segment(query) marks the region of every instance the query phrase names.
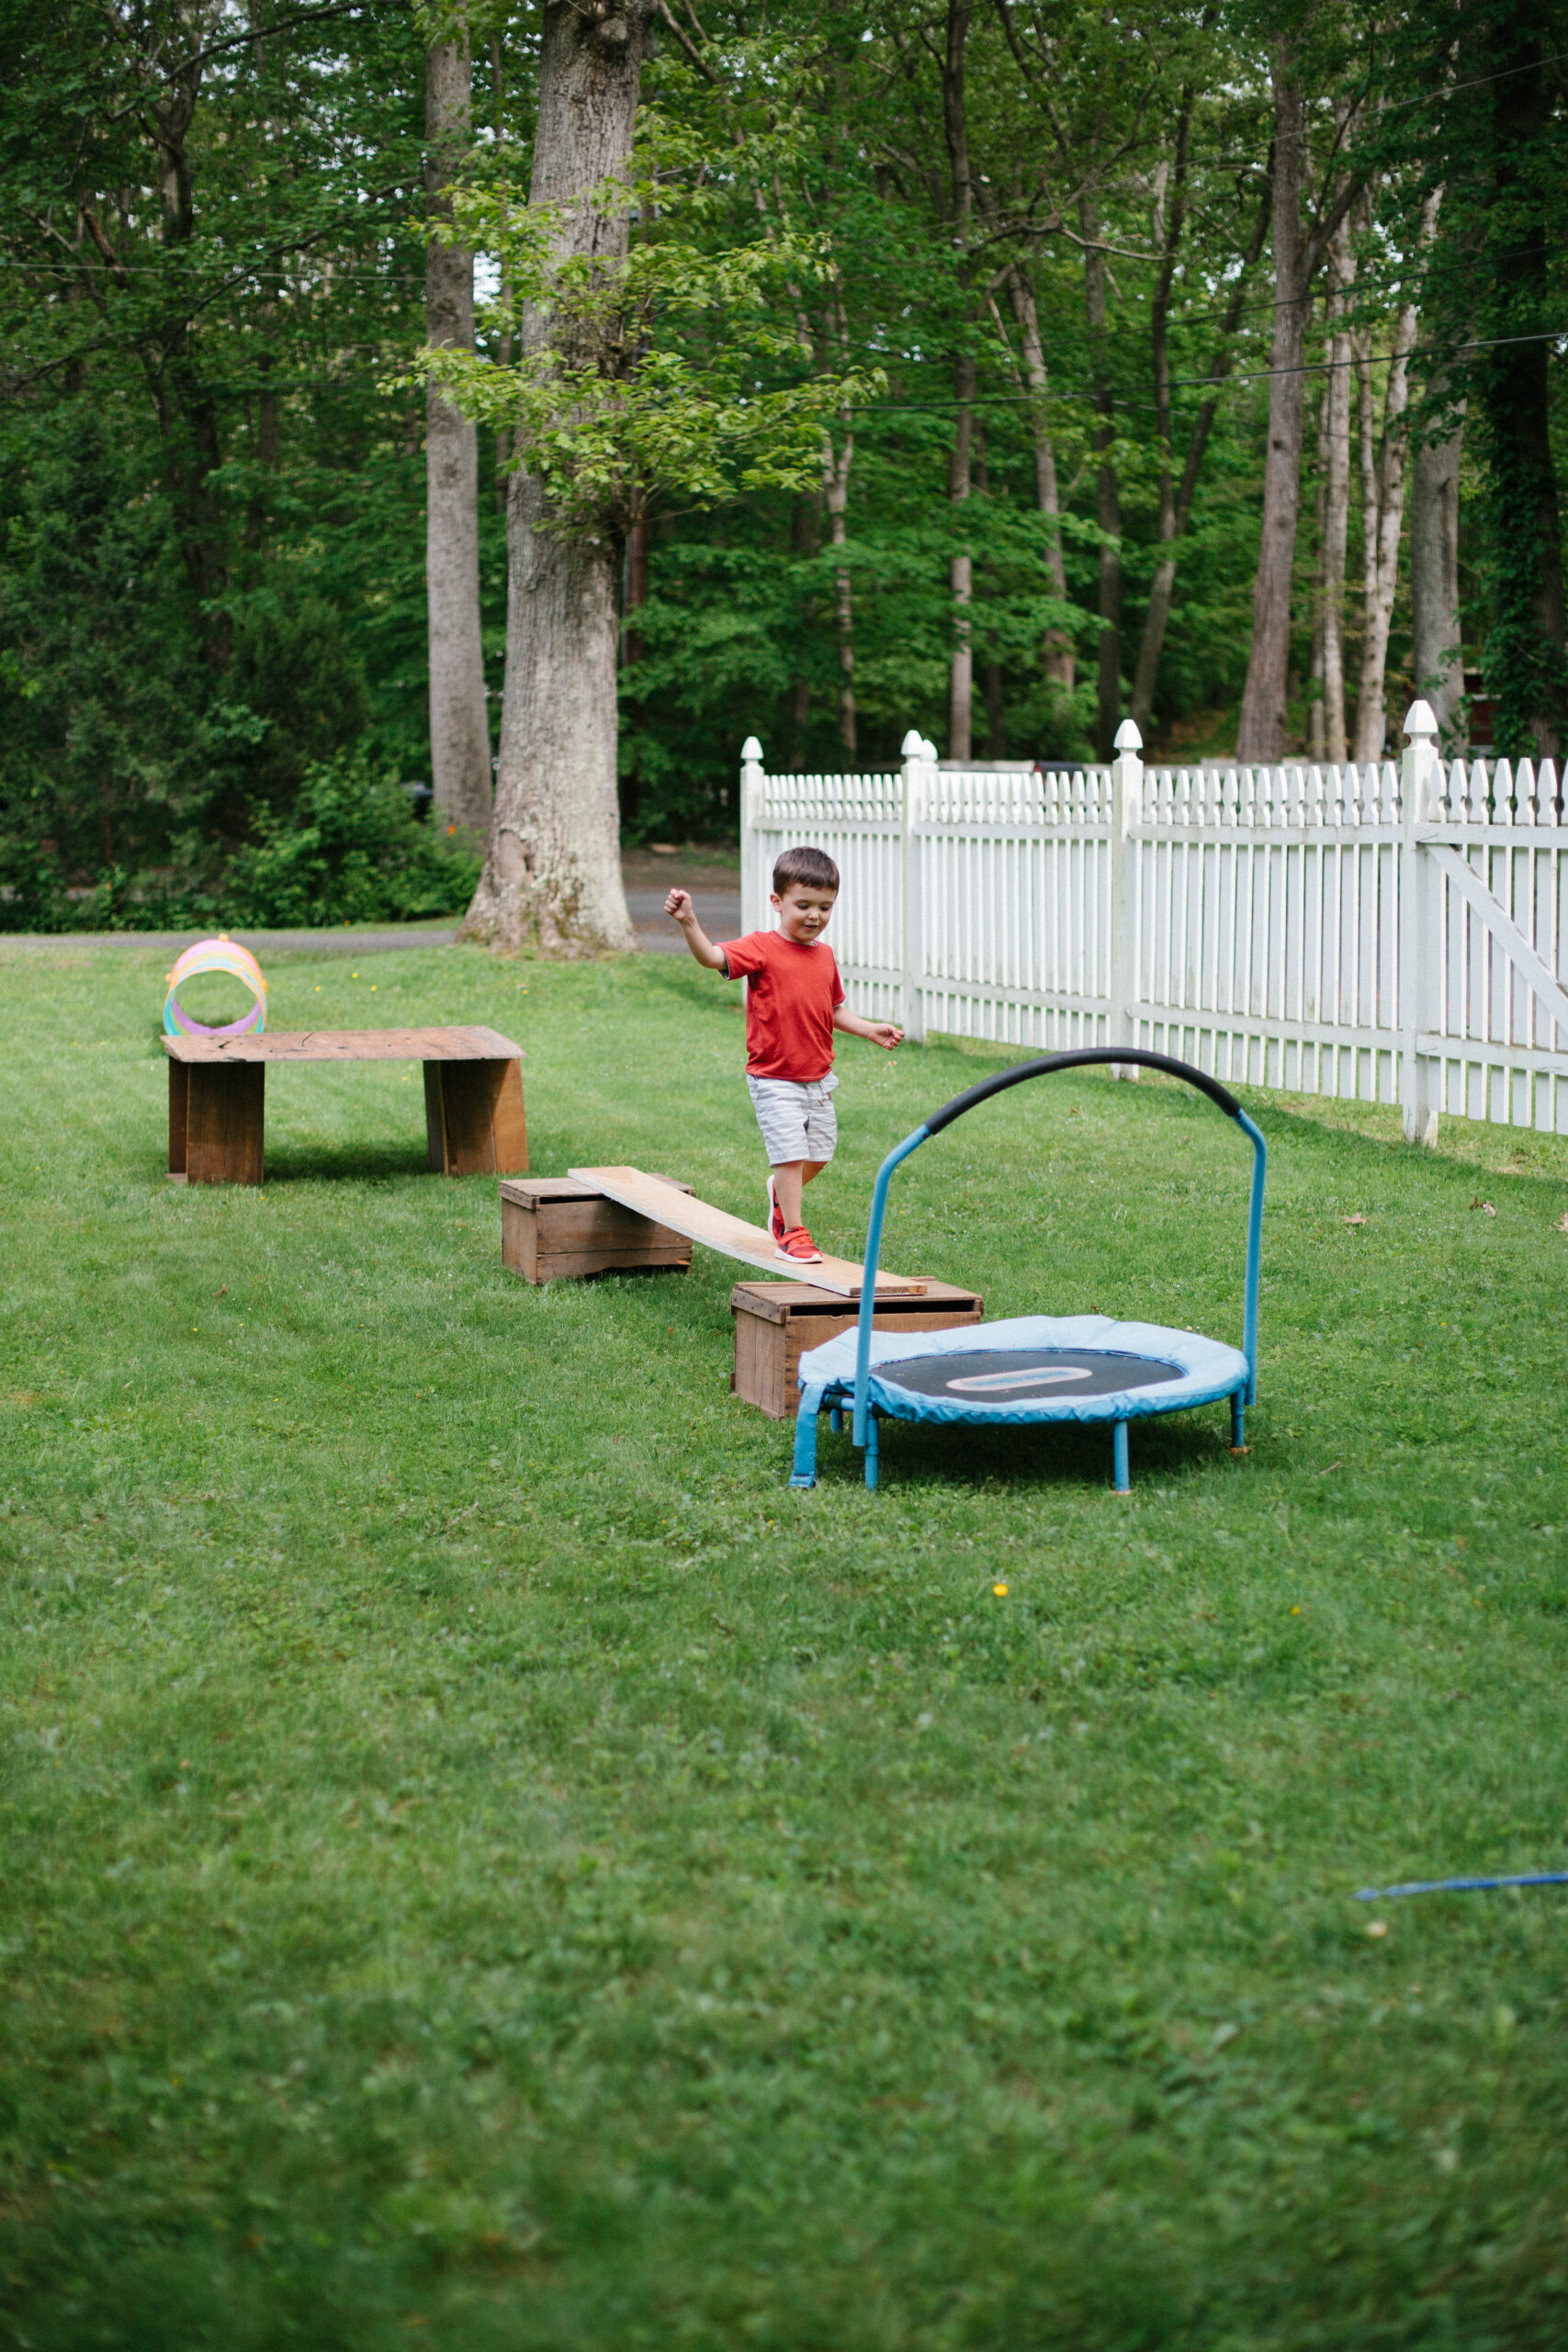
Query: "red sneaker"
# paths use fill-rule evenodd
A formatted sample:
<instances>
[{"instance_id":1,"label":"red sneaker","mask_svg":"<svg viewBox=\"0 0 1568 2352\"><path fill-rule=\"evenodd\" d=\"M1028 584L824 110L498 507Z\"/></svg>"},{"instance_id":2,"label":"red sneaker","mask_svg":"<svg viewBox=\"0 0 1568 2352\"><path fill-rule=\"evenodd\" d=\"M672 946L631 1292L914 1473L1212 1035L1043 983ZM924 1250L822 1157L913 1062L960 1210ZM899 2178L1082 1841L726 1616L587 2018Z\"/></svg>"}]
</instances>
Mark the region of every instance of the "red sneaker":
<instances>
[{"instance_id":1,"label":"red sneaker","mask_svg":"<svg viewBox=\"0 0 1568 2352\"><path fill-rule=\"evenodd\" d=\"M799 1227L784 1233L778 1242L775 1254L781 1261L800 1264L814 1264L822 1262L822 1254L805 1227Z\"/></svg>"},{"instance_id":2,"label":"red sneaker","mask_svg":"<svg viewBox=\"0 0 1568 2352\"><path fill-rule=\"evenodd\" d=\"M766 1186L769 1213L769 1229L776 1245L784 1243L787 1228L777 1202L774 1178L770 1174Z\"/></svg>"}]
</instances>

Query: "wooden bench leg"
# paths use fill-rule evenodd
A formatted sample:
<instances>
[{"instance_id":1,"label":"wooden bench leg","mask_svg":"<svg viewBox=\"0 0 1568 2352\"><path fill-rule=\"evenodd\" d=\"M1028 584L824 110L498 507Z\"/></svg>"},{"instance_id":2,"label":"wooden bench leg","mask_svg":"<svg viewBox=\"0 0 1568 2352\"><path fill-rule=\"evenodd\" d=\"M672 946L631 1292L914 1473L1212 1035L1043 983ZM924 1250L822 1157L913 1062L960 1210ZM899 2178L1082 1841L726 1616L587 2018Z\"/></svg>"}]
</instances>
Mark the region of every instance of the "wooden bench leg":
<instances>
[{"instance_id":1,"label":"wooden bench leg","mask_svg":"<svg viewBox=\"0 0 1568 2352\"><path fill-rule=\"evenodd\" d=\"M480 1173L507 1175L525 1172L529 1162L519 1061L514 1058L423 1063L429 1164L434 1170L455 1176Z\"/></svg>"},{"instance_id":2,"label":"wooden bench leg","mask_svg":"<svg viewBox=\"0 0 1568 2352\"><path fill-rule=\"evenodd\" d=\"M186 1181L186 1152L188 1091L188 1068L183 1062L171 1058L168 1063L169 1097L168 1148L168 1175L181 1184Z\"/></svg>"},{"instance_id":3,"label":"wooden bench leg","mask_svg":"<svg viewBox=\"0 0 1568 2352\"><path fill-rule=\"evenodd\" d=\"M265 1063L195 1063L185 1065L187 1080L185 1122L185 1170L188 1182L260 1184L264 1179ZM171 1109L171 1154L174 1120Z\"/></svg>"}]
</instances>

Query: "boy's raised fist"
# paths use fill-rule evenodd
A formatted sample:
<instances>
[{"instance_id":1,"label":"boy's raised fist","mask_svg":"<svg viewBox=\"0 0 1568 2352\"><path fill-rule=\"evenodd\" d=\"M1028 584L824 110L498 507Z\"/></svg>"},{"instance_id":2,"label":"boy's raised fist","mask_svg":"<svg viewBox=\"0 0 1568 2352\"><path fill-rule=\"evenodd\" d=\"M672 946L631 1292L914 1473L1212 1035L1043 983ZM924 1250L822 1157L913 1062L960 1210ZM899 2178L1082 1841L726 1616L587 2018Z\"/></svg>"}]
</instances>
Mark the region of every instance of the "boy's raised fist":
<instances>
[{"instance_id":1,"label":"boy's raised fist","mask_svg":"<svg viewBox=\"0 0 1568 2352\"><path fill-rule=\"evenodd\" d=\"M679 922L684 922L694 918L694 906L690 892L681 888L674 888L670 890L663 904L666 914Z\"/></svg>"}]
</instances>

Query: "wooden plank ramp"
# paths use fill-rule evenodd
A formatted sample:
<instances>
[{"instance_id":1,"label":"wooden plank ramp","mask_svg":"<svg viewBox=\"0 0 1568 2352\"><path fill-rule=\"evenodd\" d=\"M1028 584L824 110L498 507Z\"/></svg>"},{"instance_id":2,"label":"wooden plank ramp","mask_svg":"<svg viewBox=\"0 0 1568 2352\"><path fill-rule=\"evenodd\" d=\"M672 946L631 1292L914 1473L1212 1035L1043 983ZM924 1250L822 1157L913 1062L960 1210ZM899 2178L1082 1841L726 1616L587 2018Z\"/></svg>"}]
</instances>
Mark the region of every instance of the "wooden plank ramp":
<instances>
[{"instance_id":1,"label":"wooden plank ramp","mask_svg":"<svg viewBox=\"0 0 1568 2352\"><path fill-rule=\"evenodd\" d=\"M825 1255L820 1264L797 1269L780 1260L769 1233L678 1189L674 1184L631 1166L571 1168L570 1178L697 1243L776 1276L793 1275L817 1289L849 1297L859 1297L863 1283L863 1265ZM892 1274L880 1269L876 1282L877 1294L924 1295L927 1283Z\"/></svg>"}]
</instances>

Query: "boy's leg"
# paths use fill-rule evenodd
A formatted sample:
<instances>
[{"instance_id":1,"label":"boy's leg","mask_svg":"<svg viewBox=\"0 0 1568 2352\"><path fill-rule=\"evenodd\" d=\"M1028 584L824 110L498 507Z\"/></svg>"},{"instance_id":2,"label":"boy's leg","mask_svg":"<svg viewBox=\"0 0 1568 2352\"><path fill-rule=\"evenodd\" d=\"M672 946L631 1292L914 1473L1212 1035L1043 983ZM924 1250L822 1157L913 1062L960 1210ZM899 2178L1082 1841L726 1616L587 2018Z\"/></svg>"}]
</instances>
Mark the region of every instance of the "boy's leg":
<instances>
[{"instance_id":1,"label":"boy's leg","mask_svg":"<svg viewBox=\"0 0 1568 2352\"><path fill-rule=\"evenodd\" d=\"M770 1162L769 1196L779 1219L774 1231L791 1232L803 1227L803 1185L822 1171L832 1153L835 1130L829 1091L816 1081L810 1085L749 1078L749 1084Z\"/></svg>"},{"instance_id":2,"label":"boy's leg","mask_svg":"<svg viewBox=\"0 0 1568 2352\"><path fill-rule=\"evenodd\" d=\"M772 1170L774 1195L786 1231L799 1227L802 1223L802 1192L806 1170L809 1166L813 1173L817 1172L814 1163L793 1161L773 1164Z\"/></svg>"},{"instance_id":3,"label":"boy's leg","mask_svg":"<svg viewBox=\"0 0 1568 2352\"><path fill-rule=\"evenodd\" d=\"M774 1193L786 1230L793 1230L804 1223L802 1194L804 1185L811 1182L828 1163L809 1160L773 1164L772 1171Z\"/></svg>"}]
</instances>

